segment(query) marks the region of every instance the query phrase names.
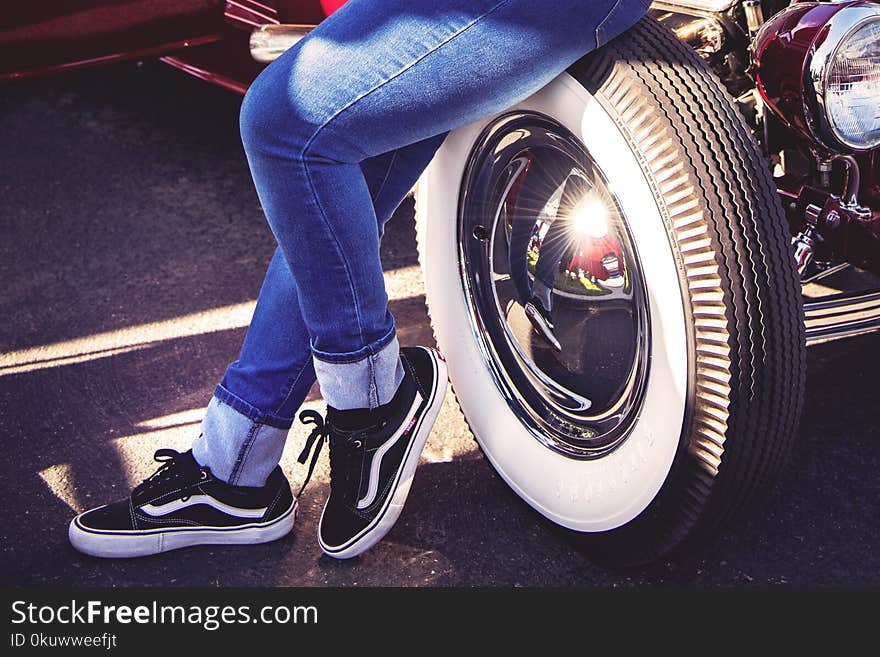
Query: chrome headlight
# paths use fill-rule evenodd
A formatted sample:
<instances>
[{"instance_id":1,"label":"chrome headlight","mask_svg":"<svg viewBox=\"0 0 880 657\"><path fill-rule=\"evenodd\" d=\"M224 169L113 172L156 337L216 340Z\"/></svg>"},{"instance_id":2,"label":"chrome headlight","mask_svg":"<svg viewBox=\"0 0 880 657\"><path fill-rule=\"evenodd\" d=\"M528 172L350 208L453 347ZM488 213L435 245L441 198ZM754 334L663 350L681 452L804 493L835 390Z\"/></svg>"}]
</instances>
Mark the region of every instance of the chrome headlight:
<instances>
[{"instance_id":1,"label":"chrome headlight","mask_svg":"<svg viewBox=\"0 0 880 657\"><path fill-rule=\"evenodd\" d=\"M880 146L880 6L866 3L847 7L836 13L826 26L825 38L817 41L805 71L804 89L809 118L815 137L834 150L867 150Z\"/></svg>"}]
</instances>

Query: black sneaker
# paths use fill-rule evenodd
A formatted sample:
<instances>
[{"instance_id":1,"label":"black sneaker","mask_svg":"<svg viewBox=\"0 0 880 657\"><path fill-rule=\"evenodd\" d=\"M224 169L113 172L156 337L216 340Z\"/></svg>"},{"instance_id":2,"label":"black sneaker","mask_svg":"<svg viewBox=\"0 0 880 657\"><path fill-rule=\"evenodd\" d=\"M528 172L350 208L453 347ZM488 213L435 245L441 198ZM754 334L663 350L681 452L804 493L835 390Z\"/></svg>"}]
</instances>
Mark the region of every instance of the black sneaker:
<instances>
[{"instance_id":1,"label":"black sneaker","mask_svg":"<svg viewBox=\"0 0 880 657\"><path fill-rule=\"evenodd\" d=\"M309 437L299 461L304 463L315 442L319 439L306 482L310 476L325 437L330 439L331 491L324 508L318 528L319 545L327 555L342 559L359 555L380 541L391 529L403 509L421 453L442 405L446 390L446 365L439 353L431 348L401 348L401 358L404 368L404 378L392 402L375 410L337 411L329 407L326 424L316 411L304 411L299 417L304 422L318 425Z\"/></svg>"},{"instance_id":2,"label":"black sneaker","mask_svg":"<svg viewBox=\"0 0 880 657\"><path fill-rule=\"evenodd\" d=\"M558 351L562 350L561 346L555 334L551 314L537 297L533 297L524 307L524 312L535 330L541 336Z\"/></svg>"},{"instance_id":3,"label":"black sneaker","mask_svg":"<svg viewBox=\"0 0 880 657\"><path fill-rule=\"evenodd\" d=\"M214 478L210 470L199 466L189 450L183 454L170 449L159 449L153 458L162 464L154 474L135 488L129 498L85 512L72 520L69 526L69 540L77 550L96 557L131 557L151 555L193 545L208 544L251 544L272 541L289 533L293 526L297 505L281 467L276 467L263 487L232 486Z\"/></svg>"}]
</instances>

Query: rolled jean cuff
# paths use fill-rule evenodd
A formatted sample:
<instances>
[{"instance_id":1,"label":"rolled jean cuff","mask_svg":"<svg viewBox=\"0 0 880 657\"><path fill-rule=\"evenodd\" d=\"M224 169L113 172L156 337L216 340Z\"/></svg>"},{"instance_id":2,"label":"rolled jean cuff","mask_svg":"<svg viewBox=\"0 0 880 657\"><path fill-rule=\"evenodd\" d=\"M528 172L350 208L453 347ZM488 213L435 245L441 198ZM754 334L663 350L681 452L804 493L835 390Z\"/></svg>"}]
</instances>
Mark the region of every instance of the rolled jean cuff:
<instances>
[{"instance_id":1,"label":"rolled jean cuff","mask_svg":"<svg viewBox=\"0 0 880 657\"><path fill-rule=\"evenodd\" d=\"M391 340L381 348L354 362L331 362L323 359L313 350L314 367L324 400L332 407L338 410L346 410L364 408L372 409L390 402L402 381L404 373L399 353L400 348L396 336L392 335Z\"/></svg>"},{"instance_id":2,"label":"rolled jean cuff","mask_svg":"<svg viewBox=\"0 0 880 657\"><path fill-rule=\"evenodd\" d=\"M275 428L289 430L293 424L294 418L288 418L273 413L265 412L254 406L232 392L222 385L218 385L215 389L214 394L215 398L237 411L251 420L258 423L265 424Z\"/></svg>"},{"instance_id":3,"label":"rolled jean cuff","mask_svg":"<svg viewBox=\"0 0 880 657\"><path fill-rule=\"evenodd\" d=\"M193 456L200 465L209 468L214 476L231 485L259 487L264 486L268 477L280 461L289 429L278 428L254 420L214 396L208 405L199 436L192 445Z\"/></svg>"}]
</instances>

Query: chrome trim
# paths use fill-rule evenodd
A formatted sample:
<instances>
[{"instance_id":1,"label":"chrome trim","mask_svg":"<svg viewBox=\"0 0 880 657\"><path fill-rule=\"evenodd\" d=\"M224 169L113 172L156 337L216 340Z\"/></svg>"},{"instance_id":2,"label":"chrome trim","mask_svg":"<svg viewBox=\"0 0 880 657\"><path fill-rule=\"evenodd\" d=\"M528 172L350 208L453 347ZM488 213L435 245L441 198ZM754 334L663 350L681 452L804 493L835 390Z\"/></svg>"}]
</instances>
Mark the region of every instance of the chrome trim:
<instances>
[{"instance_id":1,"label":"chrome trim","mask_svg":"<svg viewBox=\"0 0 880 657\"><path fill-rule=\"evenodd\" d=\"M486 128L471 153L463 180L458 232L462 287L476 343L498 389L524 426L540 443L571 458L588 459L605 455L624 441L640 411L649 369L650 333L646 291L641 281L641 266L621 209L601 171L578 138L550 117L534 113L516 112L500 117ZM535 150L557 177L548 180L547 197L534 195L529 187L524 197L540 205L533 218L529 211L528 234L534 236L568 215L544 215L554 198L575 178L587 181L613 201L619 219L608 232L619 244L628 282L625 288L605 288L597 281L598 296L568 293L554 287L556 329L566 350L550 354L540 345L519 308L525 306L521 286L531 287L537 262L514 270L512 263L521 263L511 251L511 217L506 214L511 191ZM604 362L604 367L583 369L583 343L590 335L584 320L603 321L597 314L619 310L632 307L630 320L636 340L631 355ZM551 240L548 230L536 245L528 247L538 259L545 240ZM600 391L598 405L585 391Z\"/></svg>"},{"instance_id":2,"label":"chrome trim","mask_svg":"<svg viewBox=\"0 0 880 657\"><path fill-rule=\"evenodd\" d=\"M701 55L711 55L721 52L725 44L725 34L721 23L711 16L697 16L676 12L668 12L655 16L656 20L673 31L678 39L688 45Z\"/></svg>"},{"instance_id":3,"label":"chrome trim","mask_svg":"<svg viewBox=\"0 0 880 657\"><path fill-rule=\"evenodd\" d=\"M802 277L801 284L805 285L819 281L851 267L850 263L839 263L837 264L826 267L828 268L821 268L814 273L806 277Z\"/></svg>"},{"instance_id":4,"label":"chrome trim","mask_svg":"<svg viewBox=\"0 0 880 657\"><path fill-rule=\"evenodd\" d=\"M272 7L260 3L255 1L246 1L226 0L227 10L229 6L233 6L248 12L273 23L277 22L277 10Z\"/></svg>"},{"instance_id":5,"label":"chrome trim","mask_svg":"<svg viewBox=\"0 0 880 657\"><path fill-rule=\"evenodd\" d=\"M743 5L750 37L754 37L765 22L765 18L762 5L761 0L745 0Z\"/></svg>"},{"instance_id":6,"label":"chrome trim","mask_svg":"<svg viewBox=\"0 0 880 657\"><path fill-rule=\"evenodd\" d=\"M842 204L847 207L859 207L858 196L861 185L861 176L860 169L857 159L851 155L837 154L830 159L844 162L847 168L847 184L844 194L841 199Z\"/></svg>"},{"instance_id":7,"label":"chrome trim","mask_svg":"<svg viewBox=\"0 0 880 657\"><path fill-rule=\"evenodd\" d=\"M872 22L880 22L880 5L867 4L844 7L830 18L826 25L827 35L821 43L807 54L803 78L805 113L807 124L813 137L821 144L832 151L848 150L865 151L876 148L878 144L867 146L856 145L848 141L839 134L829 118L825 97L829 69L841 45L854 33L865 25Z\"/></svg>"},{"instance_id":8,"label":"chrome trim","mask_svg":"<svg viewBox=\"0 0 880 657\"><path fill-rule=\"evenodd\" d=\"M308 34L315 26L294 24L267 24L259 27L251 33L249 41L250 54L255 61L262 63L269 63L273 61Z\"/></svg>"},{"instance_id":9,"label":"chrome trim","mask_svg":"<svg viewBox=\"0 0 880 657\"><path fill-rule=\"evenodd\" d=\"M814 254L814 249L819 218L822 210L819 206L810 203L806 208L804 214L805 223L803 229L792 240L795 261L799 276L803 279L808 267L812 263Z\"/></svg>"},{"instance_id":10,"label":"chrome trim","mask_svg":"<svg viewBox=\"0 0 880 657\"><path fill-rule=\"evenodd\" d=\"M833 339L844 338L880 330L880 289L865 293L842 293L808 300L804 302L806 334L806 341L808 345Z\"/></svg>"},{"instance_id":11,"label":"chrome trim","mask_svg":"<svg viewBox=\"0 0 880 657\"><path fill-rule=\"evenodd\" d=\"M668 10L687 9L710 12L723 12L728 10L739 0L664 0L651 3L651 9Z\"/></svg>"},{"instance_id":12,"label":"chrome trim","mask_svg":"<svg viewBox=\"0 0 880 657\"><path fill-rule=\"evenodd\" d=\"M250 31L265 24L279 24L277 10L254 0L226 0L224 12L225 22L239 29Z\"/></svg>"}]
</instances>

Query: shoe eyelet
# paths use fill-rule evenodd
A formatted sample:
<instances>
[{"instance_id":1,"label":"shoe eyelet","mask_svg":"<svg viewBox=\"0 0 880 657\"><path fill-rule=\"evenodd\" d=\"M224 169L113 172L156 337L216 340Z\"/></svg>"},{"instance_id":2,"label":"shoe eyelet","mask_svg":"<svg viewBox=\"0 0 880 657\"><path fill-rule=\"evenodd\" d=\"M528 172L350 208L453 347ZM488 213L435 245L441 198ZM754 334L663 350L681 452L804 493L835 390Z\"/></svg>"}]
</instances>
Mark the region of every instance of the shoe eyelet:
<instances>
[{"instance_id":1,"label":"shoe eyelet","mask_svg":"<svg viewBox=\"0 0 880 657\"><path fill-rule=\"evenodd\" d=\"M355 440L353 443L354 447L359 448L360 448L363 446L363 442L360 440Z\"/></svg>"},{"instance_id":2,"label":"shoe eyelet","mask_svg":"<svg viewBox=\"0 0 880 657\"><path fill-rule=\"evenodd\" d=\"M200 480L203 481L207 479L208 477L208 475L206 471L204 470L200 470Z\"/></svg>"}]
</instances>

